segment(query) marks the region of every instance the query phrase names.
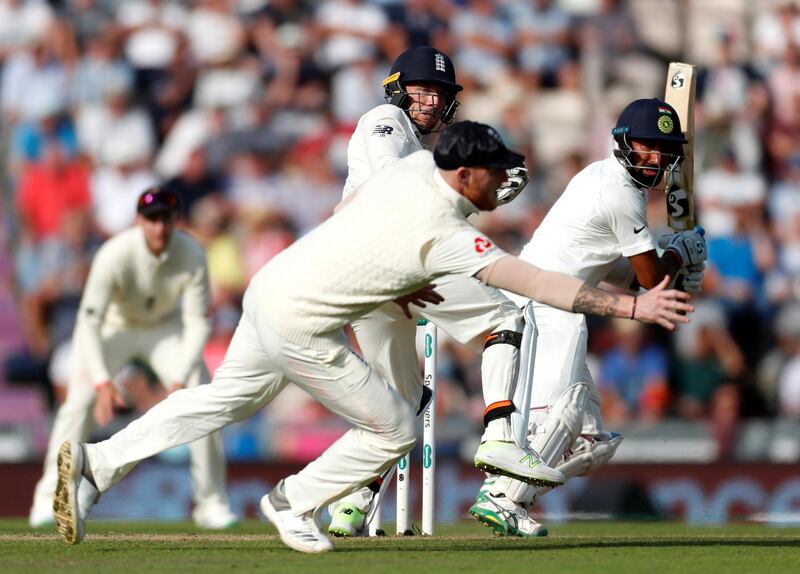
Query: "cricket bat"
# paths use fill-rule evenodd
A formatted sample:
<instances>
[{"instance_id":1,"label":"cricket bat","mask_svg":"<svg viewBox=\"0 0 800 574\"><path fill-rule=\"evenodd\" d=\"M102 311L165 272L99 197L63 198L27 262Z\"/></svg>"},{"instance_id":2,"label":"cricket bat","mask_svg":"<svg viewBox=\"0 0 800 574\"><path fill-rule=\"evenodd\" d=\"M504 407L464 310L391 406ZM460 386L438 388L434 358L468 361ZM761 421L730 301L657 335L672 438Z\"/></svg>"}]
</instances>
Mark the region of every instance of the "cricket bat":
<instances>
[{"instance_id":1,"label":"cricket bat","mask_svg":"<svg viewBox=\"0 0 800 574\"><path fill-rule=\"evenodd\" d=\"M682 162L677 180L667 181L665 187L669 228L674 231L682 231L694 228L696 224L693 193L694 175L694 111L696 91L696 65L673 62L669 64L665 92L665 101L676 110L685 137L688 143L684 144L685 158Z\"/></svg>"}]
</instances>

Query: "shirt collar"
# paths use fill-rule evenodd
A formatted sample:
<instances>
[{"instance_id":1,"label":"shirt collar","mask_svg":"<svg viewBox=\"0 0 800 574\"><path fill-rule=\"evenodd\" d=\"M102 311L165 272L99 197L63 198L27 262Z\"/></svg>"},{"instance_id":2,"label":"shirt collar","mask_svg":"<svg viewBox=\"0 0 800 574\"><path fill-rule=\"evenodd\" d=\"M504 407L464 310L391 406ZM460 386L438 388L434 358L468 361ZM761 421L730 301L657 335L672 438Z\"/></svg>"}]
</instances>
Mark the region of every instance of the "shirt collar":
<instances>
[{"instance_id":1,"label":"shirt collar","mask_svg":"<svg viewBox=\"0 0 800 574\"><path fill-rule=\"evenodd\" d=\"M435 167L434 178L435 188L452 204L458 209L458 211L466 217L470 215L478 213L479 209L469 200L449 185L443 178L439 169Z\"/></svg>"},{"instance_id":2,"label":"shirt collar","mask_svg":"<svg viewBox=\"0 0 800 574\"><path fill-rule=\"evenodd\" d=\"M166 249L158 256L154 255L147 246L143 230L137 226L138 244L141 256L145 258L146 261L159 265L167 261L169 257L174 239L174 232Z\"/></svg>"}]
</instances>

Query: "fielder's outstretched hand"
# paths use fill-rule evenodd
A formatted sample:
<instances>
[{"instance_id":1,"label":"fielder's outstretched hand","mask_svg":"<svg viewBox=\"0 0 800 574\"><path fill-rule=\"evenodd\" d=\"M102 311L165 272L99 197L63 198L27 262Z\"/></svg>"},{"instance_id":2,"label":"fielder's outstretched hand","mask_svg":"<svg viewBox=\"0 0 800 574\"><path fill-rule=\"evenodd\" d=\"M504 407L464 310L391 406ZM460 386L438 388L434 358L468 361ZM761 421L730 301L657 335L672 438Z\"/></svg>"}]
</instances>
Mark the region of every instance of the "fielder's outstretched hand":
<instances>
[{"instance_id":1,"label":"fielder's outstretched hand","mask_svg":"<svg viewBox=\"0 0 800 574\"><path fill-rule=\"evenodd\" d=\"M104 427L114 418L114 412L117 407L125 407L126 403L122 396L110 381L98 386L93 411L94 417L99 426Z\"/></svg>"},{"instance_id":2,"label":"fielder's outstretched hand","mask_svg":"<svg viewBox=\"0 0 800 574\"><path fill-rule=\"evenodd\" d=\"M689 323L689 317L679 312L688 313L693 312L694 307L688 303L691 297L688 293L672 289L665 289L671 280L667 274L659 284L644 294L637 297L632 319L646 323L656 323L671 331L676 330L680 323Z\"/></svg>"},{"instance_id":3,"label":"fielder's outstretched hand","mask_svg":"<svg viewBox=\"0 0 800 574\"><path fill-rule=\"evenodd\" d=\"M439 293L435 291L436 284L429 284L418 290L398 298L394 300L402 309L406 317L410 319L414 317L409 309L409 305L412 304L422 308L426 307L426 303L438 304L445 300Z\"/></svg>"}]
</instances>

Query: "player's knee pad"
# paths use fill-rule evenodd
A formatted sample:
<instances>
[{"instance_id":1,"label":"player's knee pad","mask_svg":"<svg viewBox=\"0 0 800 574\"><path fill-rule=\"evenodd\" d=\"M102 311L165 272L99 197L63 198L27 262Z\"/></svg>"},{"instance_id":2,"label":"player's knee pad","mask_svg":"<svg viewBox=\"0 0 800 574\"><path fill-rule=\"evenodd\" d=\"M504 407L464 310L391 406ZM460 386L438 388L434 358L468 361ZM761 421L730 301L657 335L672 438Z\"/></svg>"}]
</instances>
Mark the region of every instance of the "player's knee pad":
<instances>
[{"instance_id":1,"label":"player's knee pad","mask_svg":"<svg viewBox=\"0 0 800 574\"><path fill-rule=\"evenodd\" d=\"M612 458L623 439L622 435L618 433L605 433L607 436L580 436L576 441L572 450L561 464L556 467L568 478L588 475L606 465Z\"/></svg>"},{"instance_id":2,"label":"player's knee pad","mask_svg":"<svg viewBox=\"0 0 800 574\"><path fill-rule=\"evenodd\" d=\"M536 487L506 476L499 475L490 489L491 493L502 493L510 500L526 508L530 507L533 503L535 499L537 491Z\"/></svg>"},{"instance_id":3,"label":"player's knee pad","mask_svg":"<svg viewBox=\"0 0 800 574\"><path fill-rule=\"evenodd\" d=\"M533 427L533 435L531 439L531 445L540 455L546 464L553 466L560 461L565 452L569 449L580 435L583 425L583 420L590 389L586 383L575 383L567 388L555 403L549 406L545 421Z\"/></svg>"}]
</instances>

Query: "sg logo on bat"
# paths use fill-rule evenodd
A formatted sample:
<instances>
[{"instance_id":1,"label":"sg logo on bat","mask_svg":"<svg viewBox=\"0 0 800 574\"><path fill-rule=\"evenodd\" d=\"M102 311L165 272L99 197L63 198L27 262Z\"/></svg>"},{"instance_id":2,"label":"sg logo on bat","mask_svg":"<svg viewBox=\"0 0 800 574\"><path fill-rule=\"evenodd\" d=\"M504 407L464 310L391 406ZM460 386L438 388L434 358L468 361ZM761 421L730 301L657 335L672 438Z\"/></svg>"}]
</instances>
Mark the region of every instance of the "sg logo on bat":
<instances>
[{"instance_id":1,"label":"sg logo on bat","mask_svg":"<svg viewBox=\"0 0 800 574\"><path fill-rule=\"evenodd\" d=\"M669 217L677 219L688 216L689 212L688 196L685 190L681 188L674 188L669 191L667 199L667 203L669 211Z\"/></svg>"},{"instance_id":2,"label":"sg logo on bat","mask_svg":"<svg viewBox=\"0 0 800 574\"><path fill-rule=\"evenodd\" d=\"M671 88L676 89L680 89L684 87L685 83L685 78L683 73L679 71L672 76L671 81Z\"/></svg>"}]
</instances>

